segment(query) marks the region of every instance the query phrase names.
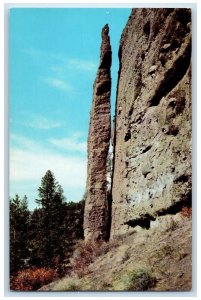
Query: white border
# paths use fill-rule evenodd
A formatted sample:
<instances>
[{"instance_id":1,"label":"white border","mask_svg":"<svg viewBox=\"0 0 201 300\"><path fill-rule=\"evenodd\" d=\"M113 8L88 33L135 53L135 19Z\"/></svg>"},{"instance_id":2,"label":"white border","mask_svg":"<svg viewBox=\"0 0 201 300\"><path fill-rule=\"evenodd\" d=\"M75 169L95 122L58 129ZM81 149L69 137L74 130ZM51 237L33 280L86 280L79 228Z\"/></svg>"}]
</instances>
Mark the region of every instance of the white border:
<instances>
[{"instance_id":1,"label":"white border","mask_svg":"<svg viewBox=\"0 0 201 300\"><path fill-rule=\"evenodd\" d=\"M4 169L2 166L6 167L5 162L7 158L7 149L5 149L5 157L3 148L4 140L4 126L6 117L4 121L4 105L3 101L4 97L4 71L2 67L0 81L3 84L0 90L1 96L2 106L0 110L0 122L2 122L0 128L0 142L2 154L0 157L0 190L1 194L0 209L1 216L0 217L2 223L0 227L1 248L0 257L0 299L6 298L9 299L28 297L30 299L35 299L35 297L41 299L53 297L55 299L61 299L61 297L66 297L69 299L87 297L95 299L117 297L122 299L126 299L132 297L141 297L141 299L145 299L148 297L165 297L167 299L175 298L180 299L184 297L188 299L194 299L195 295L190 295L188 292L186 293L181 292L177 293L172 292L156 293L151 292L149 293L117 293L113 292L109 293L91 293L50 293L52 292L44 293L10 293L6 295L4 293L4 257L9 255L4 255L4 200L3 202L5 189L7 189L7 180L4 181ZM10 7L90 7L192 7L192 4L197 4L198 24L197 28L201 28L201 14L200 16L201 8L200 2L195 1L170 1L167 3L163 3L159 0L151 1L148 0L139 2L127 0L124 4L122 0L108 1L104 0L100 1L83 1L79 0L71 1L59 1L59 3L49 0L49 2L36 0L32 3L29 1L7 1L5 0L0 2L0 36L2 37L0 51L0 65L3 66L8 57L7 50L4 56L4 4ZM193 140L194 148L193 166L194 170L194 197L196 197L196 180L199 176L196 179L196 166L200 166L201 159L200 155L196 159L196 148L198 145L198 154L201 153L201 149L199 135L199 124L201 117L200 104L198 100L197 105L194 103L193 119L194 141ZM193 58L193 66L194 70L193 79L193 84L194 88L193 92L194 101L196 101L196 65L200 66L200 61L199 54L196 62L196 48ZM198 253L201 253L200 238L201 233L197 234ZM197 259L198 273L198 278L200 278L200 255ZM201 197L199 197L200 193L199 190L197 196L198 201L197 206L197 210L199 212ZM198 284L197 291L197 298L201 298L201 290ZM200 40L197 40L198 46L198 53L201 53ZM198 111L198 118L196 121L196 107ZM196 234L196 225L194 222L194 234ZM196 143L196 126L197 128L197 146ZM200 69L198 66L198 78L200 74ZM194 40L196 40L196 32L194 32ZM5 77L5 87L6 89L7 80ZM194 236L194 246L197 244L195 244L196 236ZM194 256L196 253L195 246L194 248ZM6 216L5 220L8 224L8 220ZM200 226L200 218L197 219ZM199 89L197 97L199 100ZM196 213L194 210L194 219ZM5 247L6 251L9 250Z\"/></svg>"}]
</instances>

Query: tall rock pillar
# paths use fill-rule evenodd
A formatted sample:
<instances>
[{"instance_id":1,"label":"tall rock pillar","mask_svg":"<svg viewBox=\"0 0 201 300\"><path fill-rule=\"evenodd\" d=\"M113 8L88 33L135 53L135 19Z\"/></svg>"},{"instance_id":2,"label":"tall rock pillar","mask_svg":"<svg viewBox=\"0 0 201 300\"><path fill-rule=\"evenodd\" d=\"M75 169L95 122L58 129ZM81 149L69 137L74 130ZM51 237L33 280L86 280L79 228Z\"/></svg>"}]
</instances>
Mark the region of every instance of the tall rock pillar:
<instances>
[{"instance_id":1,"label":"tall rock pillar","mask_svg":"<svg viewBox=\"0 0 201 300\"><path fill-rule=\"evenodd\" d=\"M108 25L105 25L102 30L102 39L100 59L100 63L93 89L93 99L90 120L90 125L88 139L88 167L87 174L86 197L84 217L84 232L85 240L103 240L107 239L108 229L108 214L107 191L107 172L106 167L110 141L111 126L110 119L110 104L111 82L110 68L111 66L111 49Z\"/></svg>"}]
</instances>

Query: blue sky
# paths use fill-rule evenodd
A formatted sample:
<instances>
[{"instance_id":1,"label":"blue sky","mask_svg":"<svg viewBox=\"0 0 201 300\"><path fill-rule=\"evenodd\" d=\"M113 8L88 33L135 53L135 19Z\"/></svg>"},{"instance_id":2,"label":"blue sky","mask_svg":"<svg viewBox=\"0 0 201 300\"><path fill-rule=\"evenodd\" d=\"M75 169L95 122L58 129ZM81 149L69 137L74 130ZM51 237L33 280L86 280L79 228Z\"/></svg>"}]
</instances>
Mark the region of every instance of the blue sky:
<instances>
[{"instance_id":1,"label":"blue sky","mask_svg":"<svg viewBox=\"0 0 201 300\"><path fill-rule=\"evenodd\" d=\"M10 10L9 47L9 82L10 124L10 194L11 198L17 193L22 197L27 194L30 209L36 207L35 200L38 195L37 191L42 177L49 168L54 173L56 178L63 187L67 201L79 201L85 192L87 158L87 139L94 80L97 72L99 61L101 38L101 29L107 22L110 27L110 33L113 56L112 69L112 114L114 114L114 105L119 63L118 58L118 52L119 42L122 31L125 26L131 11L130 9L101 8L97 9L43 8L19 8Z\"/></svg>"}]
</instances>

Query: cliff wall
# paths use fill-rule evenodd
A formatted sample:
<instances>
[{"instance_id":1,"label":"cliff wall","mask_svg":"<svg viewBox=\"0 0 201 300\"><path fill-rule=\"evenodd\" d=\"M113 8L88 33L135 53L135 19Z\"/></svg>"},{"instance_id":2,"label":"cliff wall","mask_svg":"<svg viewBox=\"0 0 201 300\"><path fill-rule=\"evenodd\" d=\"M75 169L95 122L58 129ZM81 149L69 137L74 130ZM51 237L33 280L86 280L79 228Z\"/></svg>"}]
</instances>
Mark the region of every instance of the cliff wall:
<instances>
[{"instance_id":1,"label":"cliff wall","mask_svg":"<svg viewBox=\"0 0 201 300\"><path fill-rule=\"evenodd\" d=\"M119 53L120 66L117 92L116 111L114 130L114 163L112 189L112 216L111 237L124 233L138 225L149 228L150 222L167 213L173 214L179 211L183 205L190 205L191 199L191 11L187 9L134 9L124 30L121 39Z\"/></svg>"}]
</instances>

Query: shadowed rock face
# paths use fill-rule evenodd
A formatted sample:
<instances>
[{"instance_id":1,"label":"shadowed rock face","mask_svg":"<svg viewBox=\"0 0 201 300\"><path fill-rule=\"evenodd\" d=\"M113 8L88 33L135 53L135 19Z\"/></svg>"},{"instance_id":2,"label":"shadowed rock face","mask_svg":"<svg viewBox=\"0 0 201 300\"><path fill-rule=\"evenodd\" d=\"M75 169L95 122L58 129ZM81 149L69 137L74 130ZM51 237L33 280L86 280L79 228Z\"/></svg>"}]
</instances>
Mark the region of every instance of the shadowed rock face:
<instances>
[{"instance_id":1,"label":"shadowed rock face","mask_svg":"<svg viewBox=\"0 0 201 300\"><path fill-rule=\"evenodd\" d=\"M93 89L93 99L90 120L90 125L88 139L88 169L87 174L86 199L84 217L84 232L85 240L95 240L106 239L108 234L108 214L107 191L106 166L109 148L111 127L110 120L110 104L111 82L110 70L111 64L111 50L109 32L109 28L106 24L102 30L102 39L100 59L100 63Z\"/></svg>"},{"instance_id":2,"label":"shadowed rock face","mask_svg":"<svg viewBox=\"0 0 201 300\"><path fill-rule=\"evenodd\" d=\"M140 220L151 220L174 207L182 207L182 204L189 205L191 198L191 62L191 11L187 9L134 9L124 30L121 39L119 52L120 66L117 92L116 113L113 142L114 148L114 164L112 190L112 218L111 237L127 232L134 225L139 225Z\"/></svg>"}]
</instances>

